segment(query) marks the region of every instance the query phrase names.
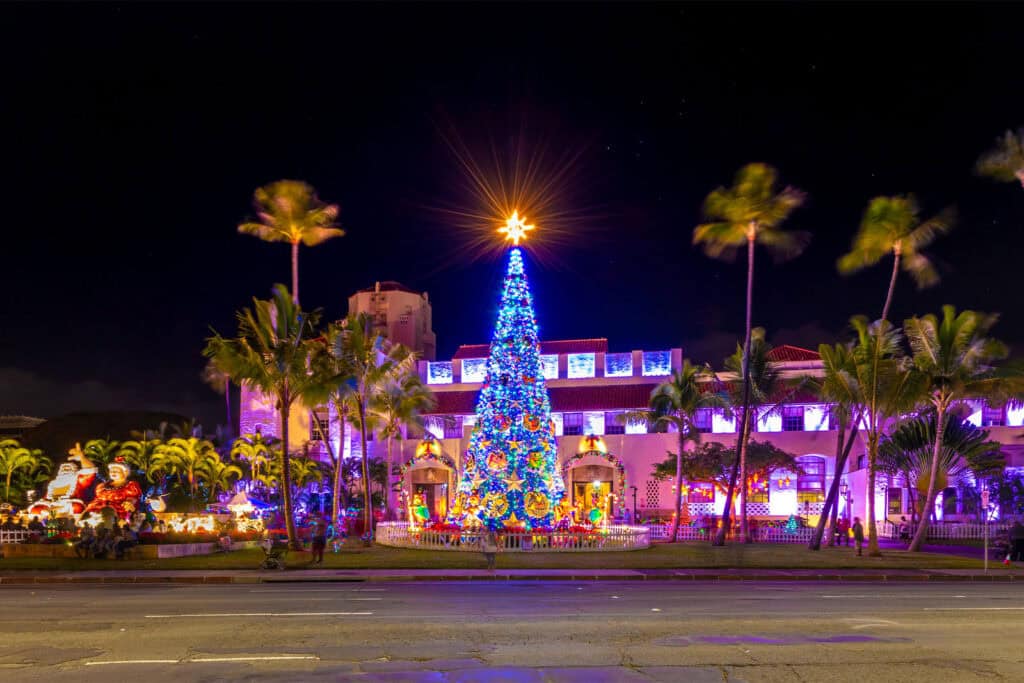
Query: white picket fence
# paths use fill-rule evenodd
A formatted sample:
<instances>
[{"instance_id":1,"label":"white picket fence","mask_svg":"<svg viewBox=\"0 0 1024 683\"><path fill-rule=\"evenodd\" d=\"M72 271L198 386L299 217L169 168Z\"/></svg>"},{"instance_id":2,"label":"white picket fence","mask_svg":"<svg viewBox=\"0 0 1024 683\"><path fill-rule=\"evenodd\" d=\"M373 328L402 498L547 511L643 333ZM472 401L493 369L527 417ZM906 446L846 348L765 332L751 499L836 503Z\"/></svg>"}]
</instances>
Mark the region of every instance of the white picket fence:
<instances>
[{"instance_id":1,"label":"white picket fence","mask_svg":"<svg viewBox=\"0 0 1024 683\"><path fill-rule=\"evenodd\" d=\"M29 537L33 532L26 530L0 530L0 545L5 544L19 543L29 538Z\"/></svg>"},{"instance_id":2,"label":"white picket fence","mask_svg":"<svg viewBox=\"0 0 1024 683\"><path fill-rule=\"evenodd\" d=\"M929 525L927 538L934 541L951 540L979 540L984 538L985 530L985 523L944 523L940 522ZM988 534L990 538L1002 533L1006 533L1012 524L1008 522L990 522L988 526ZM881 524L880 534L895 539L898 535L898 525L886 521ZM912 538L916 530L916 525L909 525L909 533Z\"/></svg>"},{"instance_id":3,"label":"white picket fence","mask_svg":"<svg viewBox=\"0 0 1024 683\"><path fill-rule=\"evenodd\" d=\"M808 527L799 527L792 531L777 527L757 527L754 533L754 542L781 543L809 543L814 530ZM677 540L682 541L707 541L717 532L713 529L709 530L700 527L682 526L678 529ZM663 525L649 525L650 539L655 540L668 541L671 524Z\"/></svg>"},{"instance_id":4,"label":"white picket fence","mask_svg":"<svg viewBox=\"0 0 1024 683\"><path fill-rule=\"evenodd\" d=\"M497 533L497 539L502 552L587 552L636 550L649 547L651 538L647 527L617 525L593 532L537 532ZM382 522L376 526L376 542L382 545L407 548L473 552L481 552L483 534L479 532L463 531L436 531L410 526L408 522Z\"/></svg>"}]
</instances>

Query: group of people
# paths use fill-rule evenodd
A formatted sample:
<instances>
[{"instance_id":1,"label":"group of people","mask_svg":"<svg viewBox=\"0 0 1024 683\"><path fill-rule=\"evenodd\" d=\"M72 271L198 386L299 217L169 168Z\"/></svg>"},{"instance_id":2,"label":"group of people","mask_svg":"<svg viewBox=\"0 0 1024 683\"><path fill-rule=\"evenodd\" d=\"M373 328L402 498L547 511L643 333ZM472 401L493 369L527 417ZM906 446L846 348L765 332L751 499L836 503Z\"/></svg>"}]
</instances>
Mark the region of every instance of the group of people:
<instances>
[{"instance_id":1,"label":"group of people","mask_svg":"<svg viewBox=\"0 0 1024 683\"><path fill-rule=\"evenodd\" d=\"M865 533L863 525L859 517L854 517L852 524L845 516L838 519L834 528L835 542L837 546L841 544L849 546L852 537L858 556L862 555L862 550L865 538Z\"/></svg>"},{"instance_id":2,"label":"group of people","mask_svg":"<svg viewBox=\"0 0 1024 683\"><path fill-rule=\"evenodd\" d=\"M138 531L134 530L130 524L122 523L110 528L101 525L97 528L87 525L83 527L78 538L73 544L76 556L83 559L90 558L107 558L124 559L127 549L138 545L139 540Z\"/></svg>"}]
</instances>

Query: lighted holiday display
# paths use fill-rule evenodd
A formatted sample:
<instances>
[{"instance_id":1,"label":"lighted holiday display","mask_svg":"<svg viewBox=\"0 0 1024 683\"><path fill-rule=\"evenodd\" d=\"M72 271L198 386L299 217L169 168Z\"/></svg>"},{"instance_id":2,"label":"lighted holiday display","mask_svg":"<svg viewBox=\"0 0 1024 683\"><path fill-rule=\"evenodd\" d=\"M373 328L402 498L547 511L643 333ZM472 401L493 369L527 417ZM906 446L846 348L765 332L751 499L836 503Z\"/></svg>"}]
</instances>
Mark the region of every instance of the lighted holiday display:
<instances>
[{"instance_id":1,"label":"lighted holiday display","mask_svg":"<svg viewBox=\"0 0 1024 683\"><path fill-rule=\"evenodd\" d=\"M467 527L483 525L493 529L510 528L533 529L551 527L559 516L557 512L566 491L558 466L554 424L550 414L550 404L541 367L538 331L520 249L514 246L510 251L497 320L491 344L485 379L476 404L477 423L471 436L449 521ZM516 245L531 228L515 214L501 231Z\"/></svg>"}]
</instances>

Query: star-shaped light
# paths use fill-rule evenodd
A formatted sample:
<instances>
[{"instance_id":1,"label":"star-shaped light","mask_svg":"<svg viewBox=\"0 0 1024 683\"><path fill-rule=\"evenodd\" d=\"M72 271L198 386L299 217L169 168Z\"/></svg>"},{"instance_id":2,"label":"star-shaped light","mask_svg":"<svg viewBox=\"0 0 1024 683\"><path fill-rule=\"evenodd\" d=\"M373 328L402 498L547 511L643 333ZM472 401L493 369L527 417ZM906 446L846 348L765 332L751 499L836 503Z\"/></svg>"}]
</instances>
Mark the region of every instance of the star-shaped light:
<instances>
[{"instance_id":1,"label":"star-shaped light","mask_svg":"<svg viewBox=\"0 0 1024 683\"><path fill-rule=\"evenodd\" d=\"M515 527L521 525L521 520L518 519L514 512L505 520L505 527Z\"/></svg>"},{"instance_id":2,"label":"star-shaped light","mask_svg":"<svg viewBox=\"0 0 1024 683\"><path fill-rule=\"evenodd\" d=\"M513 246L519 246L521 240L525 239L527 231L535 230L535 226L530 224L526 224L524 219L519 217L517 209L507 220L504 226L498 229L499 233L504 234L506 239L512 242Z\"/></svg>"},{"instance_id":3,"label":"star-shaped light","mask_svg":"<svg viewBox=\"0 0 1024 683\"><path fill-rule=\"evenodd\" d=\"M504 480L507 486L509 491L522 491L522 485L524 480L519 477L515 472L512 475Z\"/></svg>"},{"instance_id":4,"label":"star-shaped light","mask_svg":"<svg viewBox=\"0 0 1024 683\"><path fill-rule=\"evenodd\" d=\"M474 489L479 489L480 487L486 480L478 474L472 479L472 482Z\"/></svg>"}]
</instances>

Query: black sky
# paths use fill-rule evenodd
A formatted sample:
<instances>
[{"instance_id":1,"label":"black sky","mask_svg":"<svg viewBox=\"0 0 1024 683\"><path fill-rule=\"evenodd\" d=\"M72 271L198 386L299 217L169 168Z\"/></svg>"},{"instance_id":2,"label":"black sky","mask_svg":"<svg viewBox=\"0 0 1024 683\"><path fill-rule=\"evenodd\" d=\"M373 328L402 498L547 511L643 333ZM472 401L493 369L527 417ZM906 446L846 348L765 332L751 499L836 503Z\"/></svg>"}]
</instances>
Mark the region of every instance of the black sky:
<instances>
[{"instance_id":1,"label":"black sky","mask_svg":"<svg viewBox=\"0 0 1024 683\"><path fill-rule=\"evenodd\" d=\"M742 266L710 261L689 244L703 197L748 161L768 161L811 198L790 223L815 235L805 255L785 265L759 260L755 317L774 341L810 345L833 340L852 313L878 314L887 280L884 266L841 280L834 267L872 195L915 192L928 213L956 203L962 217L954 233L933 247L944 281L922 294L901 278L893 315L932 312L945 302L1004 314L996 332L1018 349L1024 347L1024 307L1019 286L1024 229L1024 190L973 177L972 162L1003 130L1024 124L1024 82L1020 67L1022 8L1011 4L656 4L210 4L45 4L0 5L0 57L5 65L0 107L4 252L0 323L0 412L51 415L88 408L165 408L217 422L220 400L198 380L208 326L230 333L235 310L288 278L288 248L236 234L255 187L278 178L304 178L340 208L347 237L301 253L302 302L340 317L352 290L389 278L430 292L441 354L489 338L501 264L458 257L465 240L431 207L468 203L463 177L439 132L452 124L476 151L504 145L526 126L527 142L555 153L580 152L565 194L577 216L578 238L529 266L544 338L607 336L614 350L682 345L695 360L720 361L742 328Z\"/></svg>"}]
</instances>

